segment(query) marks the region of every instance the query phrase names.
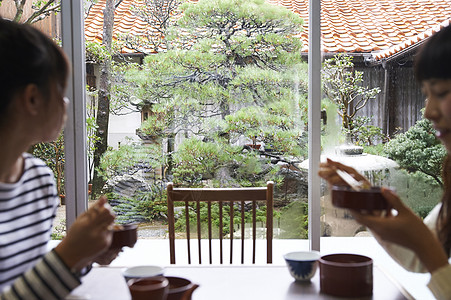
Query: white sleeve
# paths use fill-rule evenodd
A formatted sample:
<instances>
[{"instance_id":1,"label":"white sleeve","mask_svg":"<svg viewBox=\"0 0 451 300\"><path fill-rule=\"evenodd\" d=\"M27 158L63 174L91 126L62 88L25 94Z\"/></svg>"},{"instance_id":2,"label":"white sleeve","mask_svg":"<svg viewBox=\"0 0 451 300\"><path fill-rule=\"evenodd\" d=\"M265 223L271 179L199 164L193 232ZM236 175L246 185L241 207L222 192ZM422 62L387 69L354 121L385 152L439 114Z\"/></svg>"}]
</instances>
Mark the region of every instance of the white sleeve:
<instances>
[{"instance_id":1,"label":"white sleeve","mask_svg":"<svg viewBox=\"0 0 451 300\"><path fill-rule=\"evenodd\" d=\"M437 300L451 300L451 265L449 264L441 268L440 268L431 274L431 278L428 284L428 287L435 296Z\"/></svg>"},{"instance_id":2,"label":"white sleeve","mask_svg":"<svg viewBox=\"0 0 451 300\"><path fill-rule=\"evenodd\" d=\"M387 242L383 240L375 234L373 234L376 239L379 243L394 260L408 271L419 273L427 273L428 271L421 262L413 251L409 249L393 243ZM436 221L441 207L441 203L434 207L429 214L424 220L425 225L435 234L437 234L436 227Z\"/></svg>"}]
</instances>

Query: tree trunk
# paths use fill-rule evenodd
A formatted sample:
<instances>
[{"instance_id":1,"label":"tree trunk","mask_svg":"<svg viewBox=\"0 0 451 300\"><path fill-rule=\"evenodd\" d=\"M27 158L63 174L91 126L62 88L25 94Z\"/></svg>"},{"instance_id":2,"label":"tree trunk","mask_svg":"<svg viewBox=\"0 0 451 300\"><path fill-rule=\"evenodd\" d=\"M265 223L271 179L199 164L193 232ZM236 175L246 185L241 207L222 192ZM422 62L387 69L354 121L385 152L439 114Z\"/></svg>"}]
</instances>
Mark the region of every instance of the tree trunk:
<instances>
[{"instance_id":1,"label":"tree trunk","mask_svg":"<svg viewBox=\"0 0 451 300\"><path fill-rule=\"evenodd\" d=\"M94 169L93 180L93 190L91 197L95 198L99 195L105 182L105 181L99 173L98 170L100 163L101 156L106 152L108 145L108 130L110 107L110 90L111 86L110 81L110 76L111 62L109 59L105 59L101 66L99 85L97 116L96 120L97 128L96 135L98 138L95 145L93 164ZM103 37L103 44L111 54L112 35L114 20L115 5L114 0L107 0L104 12Z\"/></svg>"},{"instance_id":2,"label":"tree trunk","mask_svg":"<svg viewBox=\"0 0 451 300\"><path fill-rule=\"evenodd\" d=\"M170 134L168 135L167 144L167 166L165 174L165 177L166 179L168 175L172 175L173 163L173 157L172 152L174 151L175 135L176 134Z\"/></svg>"}]
</instances>

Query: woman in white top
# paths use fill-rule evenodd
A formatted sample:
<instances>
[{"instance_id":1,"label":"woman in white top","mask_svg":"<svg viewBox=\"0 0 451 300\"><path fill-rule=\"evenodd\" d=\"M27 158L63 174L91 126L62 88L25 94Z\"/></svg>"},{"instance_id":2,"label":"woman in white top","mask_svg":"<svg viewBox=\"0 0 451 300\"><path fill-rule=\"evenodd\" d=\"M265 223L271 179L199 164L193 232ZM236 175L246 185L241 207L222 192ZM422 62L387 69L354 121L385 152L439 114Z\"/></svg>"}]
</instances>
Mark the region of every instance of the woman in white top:
<instances>
[{"instance_id":1,"label":"woman in white top","mask_svg":"<svg viewBox=\"0 0 451 300\"><path fill-rule=\"evenodd\" d=\"M415 74L417 79L422 85L423 91L427 98L425 112L425 117L431 120L436 130L436 134L447 149L447 155L443 168L444 192L441 203L435 207L423 222L414 212L404 205L395 193L387 189L383 189L383 195L397 212L397 214L391 214L391 212L367 214L363 212L352 211L354 218L360 223L368 227L380 243L394 259L408 270L418 272L428 272L432 275L428 286L437 299L451 299L451 266L448 261L451 249L451 25L442 29L427 40L420 50L415 61ZM357 180L366 180L363 176L357 173L354 169L336 162L329 160L320 166L319 175L331 184L344 184L334 170L342 169L352 174Z\"/></svg>"},{"instance_id":2,"label":"woman in white top","mask_svg":"<svg viewBox=\"0 0 451 300\"><path fill-rule=\"evenodd\" d=\"M99 199L88 211L78 217L60 244L50 252L45 249L50 238L52 223L58 203L58 197L52 172L44 163L25 152L35 143L52 141L58 137L66 120L67 100L64 96L70 66L60 47L42 33L28 25L22 25L0 18L0 267L0 299L63 299L73 289L80 284L80 273L94 262L109 262L109 254L107 250L112 238L111 227L115 217L104 198Z\"/></svg>"}]
</instances>

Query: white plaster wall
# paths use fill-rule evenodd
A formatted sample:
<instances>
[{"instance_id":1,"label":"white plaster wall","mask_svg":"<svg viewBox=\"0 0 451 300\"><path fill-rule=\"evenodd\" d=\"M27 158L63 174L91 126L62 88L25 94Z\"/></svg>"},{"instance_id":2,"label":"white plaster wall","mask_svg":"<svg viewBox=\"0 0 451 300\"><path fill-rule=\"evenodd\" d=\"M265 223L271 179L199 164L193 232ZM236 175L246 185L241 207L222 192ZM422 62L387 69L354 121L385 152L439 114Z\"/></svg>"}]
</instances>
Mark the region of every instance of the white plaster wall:
<instances>
[{"instance_id":1,"label":"white plaster wall","mask_svg":"<svg viewBox=\"0 0 451 300\"><path fill-rule=\"evenodd\" d=\"M136 134L136 130L140 127L141 123L141 114L139 112L135 112L125 115L110 115L109 125L108 132L108 145L117 150L119 143L123 144L126 143L126 137L130 137L133 141L140 142L141 140Z\"/></svg>"},{"instance_id":2,"label":"white plaster wall","mask_svg":"<svg viewBox=\"0 0 451 300\"><path fill-rule=\"evenodd\" d=\"M136 135L136 131L141 125L141 112L131 112L130 114L130 109L125 109L119 113L121 115L114 115L110 114L108 130L108 146L109 146L117 150L119 143L123 144L127 141L127 137L131 138L132 140L137 142L141 142L141 139ZM99 66L95 64L94 69L94 74L96 77L96 85L99 86L99 80L100 76L99 71ZM134 58L134 62L137 62L138 58ZM88 97L87 101L90 101L90 98Z\"/></svg>"}]
</instances>

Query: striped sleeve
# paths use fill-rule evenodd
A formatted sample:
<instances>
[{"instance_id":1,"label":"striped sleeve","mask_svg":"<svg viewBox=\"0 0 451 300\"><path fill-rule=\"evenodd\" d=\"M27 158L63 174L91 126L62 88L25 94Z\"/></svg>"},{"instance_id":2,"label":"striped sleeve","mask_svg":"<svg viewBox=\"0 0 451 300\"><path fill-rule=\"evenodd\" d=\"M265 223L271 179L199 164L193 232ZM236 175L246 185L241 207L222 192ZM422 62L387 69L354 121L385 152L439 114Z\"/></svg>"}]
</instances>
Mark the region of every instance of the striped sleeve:
<instances>
[{"instance_id":1,"label":"striped sleeve","mask_svg":"<svg viewBox=\"0 0 451 300\"><path fill-rule=\"evenodd\" d=\"M31 269L15 280L13 284L2 293L0 297L1 300L54 300L63 299L74 289L81 284L80 280L77 276L73 274L59 257L54 250L48 253Z\"/></svg>"}]
</instances>

